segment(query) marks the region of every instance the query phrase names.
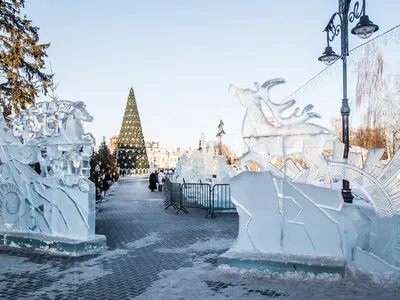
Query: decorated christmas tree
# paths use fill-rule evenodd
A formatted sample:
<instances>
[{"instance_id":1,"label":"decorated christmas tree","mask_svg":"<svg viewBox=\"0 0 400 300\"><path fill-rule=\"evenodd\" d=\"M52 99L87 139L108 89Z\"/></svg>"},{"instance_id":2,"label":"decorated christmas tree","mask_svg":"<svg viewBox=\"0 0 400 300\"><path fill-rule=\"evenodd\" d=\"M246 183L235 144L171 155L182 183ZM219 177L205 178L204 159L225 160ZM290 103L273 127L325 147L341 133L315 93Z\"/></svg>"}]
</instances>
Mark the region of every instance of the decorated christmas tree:
<instances>
[{"instance_id":1,"label":"decorated christmas tree","mask_svg":"<svg viewBox=\"0 0 400 300\"><path fill-rule=\"evenodd\" d=\"M136 101L133 88L130 88L129 94L123 119L118 139L117 156L117 162L120 169L120 173L131 174L145 174L149 168L149 164L146 151L143 133Z\"/></svg>"}]
</instances>

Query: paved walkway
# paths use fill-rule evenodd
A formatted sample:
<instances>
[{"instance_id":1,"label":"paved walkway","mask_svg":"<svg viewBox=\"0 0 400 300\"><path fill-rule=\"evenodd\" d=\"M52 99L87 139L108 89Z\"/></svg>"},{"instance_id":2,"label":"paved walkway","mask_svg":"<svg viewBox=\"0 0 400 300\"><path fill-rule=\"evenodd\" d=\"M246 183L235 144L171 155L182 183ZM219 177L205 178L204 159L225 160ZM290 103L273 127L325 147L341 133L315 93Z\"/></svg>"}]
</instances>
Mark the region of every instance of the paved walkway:
<instances>
[{"instance_id":1,"label":"paved walkway","mask_svg":"<svg viewBox=\"0 0 400 300\"><path fill-rule=\"evenodd\" d=\"M161 193L150 193L147 188L147 181L124 178L115 185L97 218L97 233L107 235L109 250L100 255L80 258L62 258L30 253L0 250L0 299L186 299L267 299L271 298L286 299L400 299L400 287L380 278L381 284L364 275L356 274L344 279L333 276L321 276L317 277L307 274L272 275L264 272L236 270L231 268L218 268L215 264L217 256L229 249L237 233L237 216L233 214L218 215L216 219L204 219L204 213L194 210L187 215L182 213L175 215L173 209L164 211Z\"/></svg>"}]
</instances>

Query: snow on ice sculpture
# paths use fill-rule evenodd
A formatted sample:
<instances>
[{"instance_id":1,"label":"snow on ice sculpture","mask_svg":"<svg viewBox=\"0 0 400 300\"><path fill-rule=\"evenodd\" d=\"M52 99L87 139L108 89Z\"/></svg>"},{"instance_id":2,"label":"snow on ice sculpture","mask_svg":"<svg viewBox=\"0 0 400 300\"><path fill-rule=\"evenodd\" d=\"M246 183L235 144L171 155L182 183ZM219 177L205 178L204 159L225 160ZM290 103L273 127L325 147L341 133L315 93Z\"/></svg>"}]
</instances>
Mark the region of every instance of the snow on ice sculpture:
<instances>
[{"instance_id":1,"label":"snow on ice sculpture","mask_svg":"<svg viewBox=\"0 0 400 300\"><path fill-rule=\"evenodd\" d=\"M251 159L270 172L244 172L231 179L231 195L240 217L238 239L231 249L221 257L220 262L236 259L246 259L273 262L272 265L281 270L296 269L310 270L310 266L318 267L324 271L344 270L344 264L352 264L365 270L379 272L400 272L400 149L384 166L377 166L384 149L371 149L363 166L360 154L350 153L347 162L343 160L344 144L334 142L332 155L326 159L322 156L323 142L334 138L326 129L313 124L304 124L310 117L320 117L314 114L308 105L300 115L298 108L286 118L282 114L288 106L294 106L294 100L278 105L269 100L269 91L272 86L283 82L282 78L267 81L260 87L266 91L267 101L259 94L260 86L256 83L257 90L241 89L231 85L230 89L246 108L246 113L243 123L243 137L249 149L243 158L242 166ZM354 191L365 196L367 201L356 201L352 204L344 204L339 190L318 186L322 177L325 182L345 179L350 181ZM280 155L284 156L298 152L306 161L307 169L291 160L287 160L281 170L268 163L270 158L263 159L262 156ZM265 102L274 118L271 122L265 117L261 107L261 102ZM318 151L306 149L318 145ZM304 144L304 140L315 143ZM309 159L319 156L317 160Z\"/></svg>"},{"instance_id":2,"label":"snow on ice sculpture","mask_svg":"<svg viewBox=\"0 0 400 300\"><path fill-rule=\"evenodd\" d=\"M1 203L0 218L0 231L8 235L17 233L45 237L49 240L53 238L62 238L71 240L84 241L94 240L101 237L95 235L95 211L94 184L89 180L90 174L90 158L95 141L92 135L84 131L83 122L91 122L93 118L87 111L83 102L60 101L44 101L31 106L18 114L8 117L11 130L7 125L2 113L0 117L0 162L0 199ZM40 164L40 175L31 166L38 163Z\"/></svg>"}]
</instances>

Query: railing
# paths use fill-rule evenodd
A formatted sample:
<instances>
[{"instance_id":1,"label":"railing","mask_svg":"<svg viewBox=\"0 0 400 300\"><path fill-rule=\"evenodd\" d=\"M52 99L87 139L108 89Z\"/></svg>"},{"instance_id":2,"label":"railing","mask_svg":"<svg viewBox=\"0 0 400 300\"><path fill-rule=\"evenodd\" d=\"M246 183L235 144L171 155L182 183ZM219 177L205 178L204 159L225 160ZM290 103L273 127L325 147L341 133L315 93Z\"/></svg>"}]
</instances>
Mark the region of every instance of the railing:
<instances>
[{"instance_id":1,"label":"railing","mask_svg":"<svg viewBox=\"0 0 400 300\"><path fill-rule=\"evenodd\" d=\"M176 213L183 210L185 213L189 213L186 208L194 208L203 209L207 211L206 217L210 216L214 217L216 212L236 212L236 208L230 198L230 184L216 184L212 188L210 184L196 183L188 183L184 182L183 184L171 182L167 177L164 187L165 201L166 209L172 206L173 208L177 209Z\"/></svg>"},{"instance_id":2,"label":"railing","mask_svg":"<svg viewBox=\"0 0 400 300\"><path fill-rule=\"evenodd\" d=\"M124 173L125 176L148 176L150 172L150 169L143 168L139 169L125 169L121 168L120 171L120 175L122 175Z\"/></svg>"},{"instance_id":3,"label":"railing","mask_svg":"<svg viewBox=\"0 0 400 300\"><path fill-rule=\"evenodd\" d=\"M230 185L228 184L215 184L213 187L211 192L212 196L212 216L214 216L214 213L218 211L225 212L236 212L236 206L231 200Z\"/></svg>"},{"instance_id":4,"label":"railing","mask_svg":"<svg viewBox=\"0 0 400 300\"><path fill-rule=\"evenodd\" d=\"M172 206L173 208L177 209L177 213L182 210L186 213L188 213L188 212L184 207L182 204L182 191L181 184L179 183L175 183L171 182L168 178L166 178L166 182L164 184L164 191L166 198L165 203L164 203L166 206L165 210Z\"/></svg>"}]
</instances>

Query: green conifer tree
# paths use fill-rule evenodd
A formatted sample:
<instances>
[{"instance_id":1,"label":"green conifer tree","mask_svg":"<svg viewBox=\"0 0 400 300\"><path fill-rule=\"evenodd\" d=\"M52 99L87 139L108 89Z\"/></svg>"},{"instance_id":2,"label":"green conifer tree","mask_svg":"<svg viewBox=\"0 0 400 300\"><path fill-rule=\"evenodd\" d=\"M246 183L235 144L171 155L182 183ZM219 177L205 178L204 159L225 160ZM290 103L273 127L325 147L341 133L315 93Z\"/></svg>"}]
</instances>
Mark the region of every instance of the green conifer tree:
<instances>
[{"instance_id":1,"label":"green conifer tree","mask_svg":"<svg viewBox=\"0 0 400 300\"><path fill-rule=\"evenodd\" d=\"M107 168L107 165L111 170L112 168L114 163L114 159L107 144L106 143L105 138L104 136L102 142L100 145L98 151L98 159L101 163L101 168Z\"/></svg>"},{"instance_id":2,"label":"green conifer tree","mask_svg":"<svg viewBox=\"0 0 400 300\"><path fill-rule=\"evenodd\" d=\"M27 105L34 103L35 99L39 92L47 93L47 88L52 76L45 73L43 70L45 66L44 58L47 57L46 51L50 44L39 44L38 27L33 26L31 21L21 14L21 10L24 6L25 0L0 0L0 73L2 80L0 83L0 99L3 109L4 116L10 114L13 107L15 112L19 112L20 108L26 108Z\"/></svg>"}]
</instances>

